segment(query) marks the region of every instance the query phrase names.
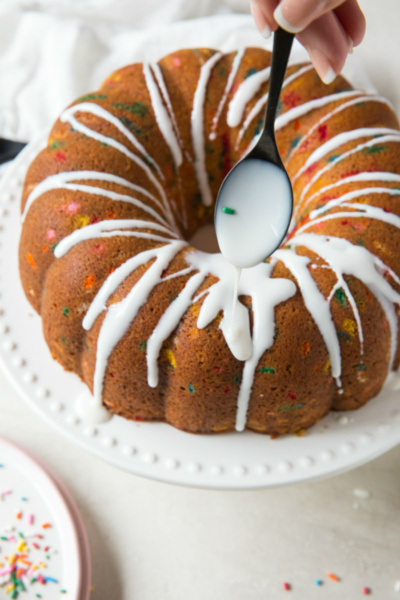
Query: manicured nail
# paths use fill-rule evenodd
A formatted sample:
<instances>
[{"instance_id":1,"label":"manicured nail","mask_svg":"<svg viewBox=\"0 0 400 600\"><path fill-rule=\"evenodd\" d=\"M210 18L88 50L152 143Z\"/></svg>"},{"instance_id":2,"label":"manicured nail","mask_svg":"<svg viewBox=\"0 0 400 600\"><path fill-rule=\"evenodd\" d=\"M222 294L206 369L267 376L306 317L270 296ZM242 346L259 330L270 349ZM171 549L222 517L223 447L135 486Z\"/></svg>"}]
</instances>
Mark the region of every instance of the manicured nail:
<instances>
[{"instance_id":1,"label":"manicured nail","mask_svg":"<svg viewBox=\"0 0 400 600\"><path fill-rule=\"evenodd\" d=\"M261 34L263 37L263 38L267 39L271 37L271 33L272 33L270 28L267 24L261 33Z\"/></svg>"},{"instance_id":2,"label":"manicured nail","mask_svg":"<svg viewBox=\"0 0 400 600\"><path fill-rule=\"evenodd\" d=\"M280 3L275 10L274 13L274 18L275 20L281 28L289 32L294 34L298 33L303 29L300 27L296 27L290 24L287 20L283 14L282 7Z\"/></svg>"},{"instance_id":3,"label":"manicured nail","mask_svg":"<svg viewBox=\"0 0 400 600\"><path fill-rule=\"evenodd\" d=\"M322 81L327 85L331 84L335 79L337 75L336 74L332 67L329 67L328 71L322 76L320 75Z\"/></svg>"},{"instance_id":4,"label":"manicured nail","mask_svg":"<svg viewBox=\"0 0 400 600\"><path fill-rule=\"evenodd\" d=\"M316 48L307 48L314 67L323 83L327 84L327 85L333 82L337 75L329 61L326 56L323 52Z\"/></svg>"},{"instance_id":5,"label":"manicured nail","mask_svg":"<svg viewBox=\"0 0 400 600\"><path fill-rule=\"evenodd\" d=\"M349 46L348 53L351 54L352 54L354 50L354 44L352 38L347 33L348 45Z\"/></svg>"}]
</instances>

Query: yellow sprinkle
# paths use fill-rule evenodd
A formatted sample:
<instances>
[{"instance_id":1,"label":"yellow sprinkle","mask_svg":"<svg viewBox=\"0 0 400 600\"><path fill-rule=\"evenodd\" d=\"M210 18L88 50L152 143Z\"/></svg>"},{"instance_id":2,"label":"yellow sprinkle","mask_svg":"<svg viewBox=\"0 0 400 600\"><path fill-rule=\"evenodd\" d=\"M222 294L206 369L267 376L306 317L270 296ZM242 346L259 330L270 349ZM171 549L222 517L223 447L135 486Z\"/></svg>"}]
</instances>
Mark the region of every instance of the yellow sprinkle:
<instances>
[{"instance_id":1,"label":"yellow sprinkle","mask_svg":"<svg viewBox=\"0 0 400 600\"><path fill-rule=\"evenodd\" d=\"M326 372L328 372L330 368L330 360L328 360L324 366L323 369Z\"/></svg>"},{"instance_id":2,"label":"yellow sprinkle","mask_svg":"<svg viewBox=\"0 0 400 600\"><path fill-rule=\"evenodd\" d=\"M90 223L90 217L87 215L77 215L74 219L73 224L74 222L74 227L75 229L82 228L86 226Z\"/></svg>"},{"instance_id":3,"label":"yellow sprinkle","mask_svg":"<svg viewBox=\"0 0 400 600\"><path fill-rule=\"evenodd\" d=\"M20 540L22 541L18 544L17 549L20 553L21 552L26 548L25 542L24 540Z\"/></svg>"},{"instance_id":4,"label":"yellow sprinkle","mask_svg":"<svg viewBox=\"0 0 400 600\"><path fill-rule=\"evenodd\" d=\"M344 330L350 335L353 336L356 334L357 330L357 325L355 321L352 319L348 318L344 320L343 325Z\"/></svg>"},{"instance_id":5,"label":"yellow sprinkle","mask_svg":"<svg viewBox=\"0 0 400 600\"><path fill-rule=\"evenodd\" d=\"M167 348L168 349L165 349L164 353L167 359L171 366L175 369L176 367L176 361L173 353L171 349Z\"/></svg>"}]
</instances>

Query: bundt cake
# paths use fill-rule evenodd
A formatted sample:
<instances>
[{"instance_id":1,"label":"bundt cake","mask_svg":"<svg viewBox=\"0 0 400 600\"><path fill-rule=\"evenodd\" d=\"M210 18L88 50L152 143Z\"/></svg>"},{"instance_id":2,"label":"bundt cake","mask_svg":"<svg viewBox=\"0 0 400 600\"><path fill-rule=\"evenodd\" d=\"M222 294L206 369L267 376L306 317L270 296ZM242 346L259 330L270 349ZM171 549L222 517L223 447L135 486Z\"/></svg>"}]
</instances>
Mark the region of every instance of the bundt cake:
<instances>
[{"instance_id":1,"label":"bundt cake","mask_svg":"<svg viewBox=\"0 0 400 600\"><path fill-rule=\"evenodd\" d=\"M357 409L379 392L387 376L399 364L400 244L400 135L398 121L387 100L352 88L341 75L328 87L321 82L310 64L293 64L287 69L276 125L278 146L294 187L295 212L292 227L282 247L265 262L243 272L234 313L245 323L254 349L251 358L242 363L234 357L224 337L231 324L234 268L219 255L198 251L187 242L200 227L213 221L213 204L224 176L249 148L262 127L268 93L270 53L262 49L250 48L227 54L210 49L179 50L154 63L129 65L112 74L97 91L80 98L62 113L52 129L47 147L32 161L26 177L22 200L22 231L20 243L20 273L26 296L42 317L44 335L53 357L66 369L74 372L89 386L96 404L128 419L165 422L188 432L205 433L248 429L276 436L308 429L331 410Z\"/></svg>"}]
</instances>

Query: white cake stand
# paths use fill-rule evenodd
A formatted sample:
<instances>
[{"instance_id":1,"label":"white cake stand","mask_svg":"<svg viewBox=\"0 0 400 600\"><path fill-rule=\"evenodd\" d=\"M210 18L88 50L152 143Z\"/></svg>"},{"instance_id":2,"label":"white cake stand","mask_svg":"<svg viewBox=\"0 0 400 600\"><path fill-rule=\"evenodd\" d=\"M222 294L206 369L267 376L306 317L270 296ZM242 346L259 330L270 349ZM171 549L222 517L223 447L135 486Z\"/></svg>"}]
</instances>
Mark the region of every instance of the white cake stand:
<instances>
[{"instance_id":1,"label":"white cake stand","mask_svg":"<svg viewBox=\"0 0 400 600\"><path fill-rule=\"evenodd\" d=\"M330 476L355 467L373 459L400 443L400 395L388 384L380 395L358 411L347 413L332 413L302 437L284 436L276 440L250 432L219 435L193 435L178 431L165 424L129 422L115 416L107 423L95 427L83 421L75 411L75 400L86 391L86 386L75 376L64 371L51 357L42 335L40 318L34 312L24 296L18 274L17 254L20 229L20 216L19 200L27 165L45 143L46 136L42 136L21 153L8 169L0 185L0 362L7 377L31 408L72 441L103 460L132 473L171 483L207 488L226 489L251 489L282 485Z\"/></svg>"}]
</instances>

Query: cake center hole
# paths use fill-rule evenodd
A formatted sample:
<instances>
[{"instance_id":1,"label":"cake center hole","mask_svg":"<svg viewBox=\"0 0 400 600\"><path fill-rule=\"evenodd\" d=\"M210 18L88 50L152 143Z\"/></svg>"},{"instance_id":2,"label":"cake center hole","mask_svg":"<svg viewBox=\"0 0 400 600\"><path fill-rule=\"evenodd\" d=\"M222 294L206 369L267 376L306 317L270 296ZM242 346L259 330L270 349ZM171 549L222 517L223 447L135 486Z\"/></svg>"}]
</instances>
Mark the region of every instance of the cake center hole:
<instances>
[{"instance_id":1,"label":"cake center hole","mask_svg":"<svg viewBox=\"0 0 400 600\"><path fill-rule=\"evenodd\" d=\"M189 244L201 251L209 253L218 253L220 252L215 230L214 224L206 224L198 229L189 241Z\"/></svg>"}]
</instances>

